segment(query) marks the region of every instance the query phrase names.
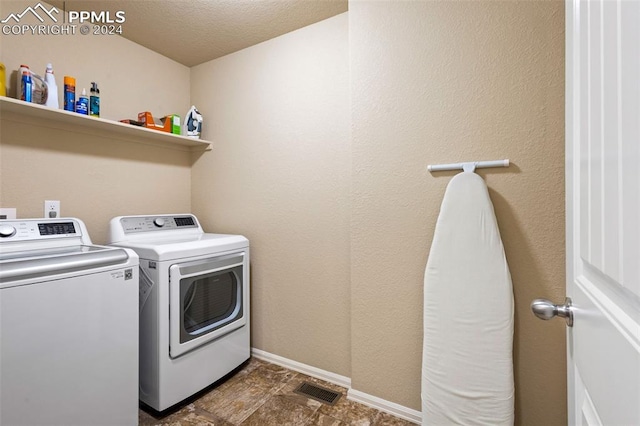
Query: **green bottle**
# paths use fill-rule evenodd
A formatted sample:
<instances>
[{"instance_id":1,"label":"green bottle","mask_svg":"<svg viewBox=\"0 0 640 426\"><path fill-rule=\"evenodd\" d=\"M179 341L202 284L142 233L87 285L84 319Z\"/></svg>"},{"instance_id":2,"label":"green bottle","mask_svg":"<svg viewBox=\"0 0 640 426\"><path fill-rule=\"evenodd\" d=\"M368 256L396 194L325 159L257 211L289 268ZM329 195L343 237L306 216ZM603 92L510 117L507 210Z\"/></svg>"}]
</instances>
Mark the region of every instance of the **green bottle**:
<instances>
[{"instance_id":1,"label":"green bottle","mask_svg":"<svg viewBox=\"0 0 640 426\"><path fill-rule=\"evenodd\" d=\"M100 96L98 86L96 82L91 82L90 96L90 100L89 105L90 103L89 114L90 116L99 117L100 115Z\"/></svg>"}]
</instances>

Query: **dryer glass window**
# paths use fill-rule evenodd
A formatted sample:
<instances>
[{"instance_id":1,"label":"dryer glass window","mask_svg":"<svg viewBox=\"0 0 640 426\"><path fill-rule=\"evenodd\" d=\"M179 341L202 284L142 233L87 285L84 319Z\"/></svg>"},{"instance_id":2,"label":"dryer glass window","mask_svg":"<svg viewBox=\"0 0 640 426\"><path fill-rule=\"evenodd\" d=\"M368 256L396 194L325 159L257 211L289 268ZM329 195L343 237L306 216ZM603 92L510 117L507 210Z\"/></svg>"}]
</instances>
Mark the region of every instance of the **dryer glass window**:
<instances>
[{"instance_id":1,"label":"dryer glass window","mask_svg":"<svg viewBox=\"0 0 640 426\"><path fill-rule=\"evenodd\" d=\"M233 268L182 279L180 280L181 308L181 323L180 343L183 343L219 329L242 317L243 313L242 300L242 267Z\"/></svg>"}]
</instances>

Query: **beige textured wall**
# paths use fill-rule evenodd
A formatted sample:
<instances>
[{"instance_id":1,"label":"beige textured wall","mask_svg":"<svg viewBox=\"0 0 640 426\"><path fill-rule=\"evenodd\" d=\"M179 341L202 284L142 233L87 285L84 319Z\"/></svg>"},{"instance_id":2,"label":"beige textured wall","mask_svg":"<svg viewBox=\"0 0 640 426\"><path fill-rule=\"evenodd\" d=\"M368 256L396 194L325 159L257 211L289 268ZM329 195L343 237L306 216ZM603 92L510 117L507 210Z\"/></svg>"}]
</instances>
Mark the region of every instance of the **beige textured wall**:
<instances>
[{"instance_id":1,"label":"beige textured wall","mask_svg":"<svg viewBox=\"0 0 640 426\"><path fill-rule=\"evenodd\" d=\"M190 183L191 153L116 140L108 134L101 136L78 133L72 128L65 130L54 129L44 122L34 126L27 126L2 118L0 133L0 207L17 207L19 217L42 217L44 199L60 200L62 215L79 217L85 221L94 242L105 243L108 220L115 215L189 211L191 202ZM39 74L43 74L47 62L53 63L62 102L62 77L66 74L76 75L78 88L89 87L90 81L98 81L101 89L101 112L103 118L118 119L137 116L137 111L148 110L161 115L173 112L184 115L190 104L190 69L119 36L76 36L1 36L0 59L10 72L24 62ZM4 17L11 12L19 12L34 2L4 1L0 2L0 16Z\"/></svg>"},{"instance_id":2,"label":"beige textured wall","mask_svg":"<svg viewBox=\"0 0 640 426\"><path fill-rule=\"evenodd\" d=\"M565 329L562 322L544 323L534 318L527 305L537 296L563 301L564 289L564 11L562 2L462 1L399 2L395 1L351 1L349 7L353 174L351 261L352 385L354 389L420 410L423 274L444 189L454 172L428 174L426 164L510 158L514 164L508 169L480 170L490 189L513 280L516 306L515 363L517 425L566 425L565 366Z\"/></svg>"},{"instance_id":3,"label":"beige textured wall","mask_svg":"<svg viewBox=\"0 0 640 426\"><path fill-rule=\"evenodd\" d=\"M76 97L85 87L89 95L91 81L98 81L101 98L101 117L111 119L137 118L138 111L150 111L159 117L169 114L183 115L189 109L189 68L117 35L81 35L76 28L76 35L0 35L0 59L6 66L10 94L15 95L15 72L21 64L27 64L34 73L44 76L47 63L52 63L59 91L59 100L62 107L63 76L68 75L76 77ZM27 6L35 6L33 1L13 1L1 0L0 5L0 15L2 19L10 13L22 12ZM29 23L40 23L28 14L24 19ZM127 30L126 21L123 25L123 32Z\"/></svg>"},{"instance_id":4,"label":"beige textured wall","mask_svg":"<svg viewBox=\"0 0 640 426\"><path fill-rule=\"evenodd\" d=\"M205 118L203 135L215 143L214 149L197 159L192 172L193 210L209 232L242 233L250 239L252 251L252 346L294 360L346 376L350 375L349 244L350 123L348 73L348 17L343 14L191 69L192 99Z\"/></svg>"}]
</instances>

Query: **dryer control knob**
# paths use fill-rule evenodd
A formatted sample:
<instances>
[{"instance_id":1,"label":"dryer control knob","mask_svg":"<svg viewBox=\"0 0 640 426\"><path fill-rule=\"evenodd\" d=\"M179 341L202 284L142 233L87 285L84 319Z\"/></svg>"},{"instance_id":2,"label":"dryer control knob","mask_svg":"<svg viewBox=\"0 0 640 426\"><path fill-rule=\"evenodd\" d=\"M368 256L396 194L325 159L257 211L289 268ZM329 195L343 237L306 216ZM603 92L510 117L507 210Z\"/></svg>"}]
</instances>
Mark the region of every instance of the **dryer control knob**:
<instances>
[{"instance_id":1,"label":"dryer control knob","mask_svg":"<svg viewBox=\"0 0 640 426\"><path fill-rule=\"evenodd\" d=\"M16 229L12 226L6 225L2 225L4 226L0 226L0 238L3 238L10 237L16 234Z\"/></svg>"},{"instance_id":2,"label":"dryer control knob","mask_svg":"<svg viewBox=\"0 0 640 426\"><path fill-rule=\"evenodd\" d=\"M162 218L155 218L153 222L156 227L163 227L165 224L165 220Z\"/></svg>"}]
</instances>

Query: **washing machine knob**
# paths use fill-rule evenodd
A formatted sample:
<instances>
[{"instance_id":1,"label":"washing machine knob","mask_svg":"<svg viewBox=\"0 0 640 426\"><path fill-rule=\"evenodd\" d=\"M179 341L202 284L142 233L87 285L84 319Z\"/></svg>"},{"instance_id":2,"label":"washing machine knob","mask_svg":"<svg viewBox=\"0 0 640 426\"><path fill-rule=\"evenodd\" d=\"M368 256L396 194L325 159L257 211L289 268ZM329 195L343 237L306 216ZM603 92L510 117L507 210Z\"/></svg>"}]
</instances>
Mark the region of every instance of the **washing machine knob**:
<instances>
[{"instance_id":1,"label":"washing machine knob","mask_svg":"<svg viewBox=\"0 0 640 426\"><path fill-rule=\"evenodd\" d=\"M10 237L16 234L16 229L12 226L7 225L3 225L1 226L0 227L0 238L3 238Z\"/></svg>"},{"instance_id":2,"label":"washing machine knob","mask_svg":"<svg viewBox=\"0 0 640 426\"><path fill-rule=\"evenodd\" d=\"M165 220L162 218L155 218L153 222L156 227L163 227L165 224Z\"/></svg>"}]
</instances>

